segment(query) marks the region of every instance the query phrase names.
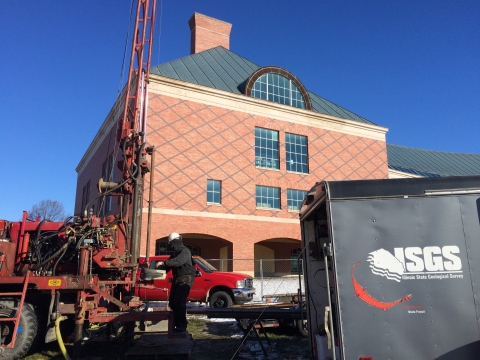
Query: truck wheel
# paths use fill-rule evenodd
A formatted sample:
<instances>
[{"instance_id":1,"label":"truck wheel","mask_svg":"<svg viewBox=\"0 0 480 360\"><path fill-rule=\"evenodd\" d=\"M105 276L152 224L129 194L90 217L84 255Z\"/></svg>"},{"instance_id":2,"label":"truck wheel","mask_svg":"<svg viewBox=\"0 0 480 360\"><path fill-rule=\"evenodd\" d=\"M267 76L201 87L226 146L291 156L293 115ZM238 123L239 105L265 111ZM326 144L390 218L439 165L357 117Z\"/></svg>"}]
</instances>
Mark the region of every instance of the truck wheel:
<instances>
[{"instance_id":1,"label":"truck wheel","mask_svg":"<svg viewBox=\"0 0 480 360\"><path fill-rule=\"evenodd\" d=\"M2 347L11 343L13 334L14 326L14 321L0 322L0 335L2 348L0 350L0 359L5 360L17 359L23 357L33 345L38 329L38 320L32 304L24 303L17 332L17 337L15 343L15 347L12 349L6 349ZM19 299L8 298L0 299L0 317L5 318L14 317L19 303Z\"/></svg>"},{"instance_id":2,"label":"truck wheel","mask_svg":"<svg viewBox=\"0 0 480 360\"><path fill-rule=\"evenodd\" d=\"M306 327L307 320L302 320L298 319L296 320L295 321L295 326L299 332L302 336L307 337L308 335L308 330Z\"/></svg>"},{"instance_id":3,"label":"truck wheel","mask_svg":"<svg viewBox=\"0 0 480 360\"><path fill-rule=\"evenodd\" d=\"M213 308L229 308L231 307L233 302L232 299L226 292L222 291L217 291L210 296L210 307Z\"/></svg>"},{"instance_id":4,"label":"truck wheel","mask_svg":"<svg viewBox=\"0 0 480 360\"><path fill-rule=\"evenodd\" d=\"M297 329L302 336L307 337L308 337L307 321L306 317L303 321L300 319L298 319L294 320L294 324ZM303 305L303 309L306 309L306 304L304 301ZM295 308L296 309L300 308L299 307L299 304L297 304Z\"/></svg>"},{"instance_id":5,"label":"truck wheel","mask_svg":"<svg viewBox=\"0 0 480 360\"><path fill-rule=\"evenodd\" d=\"M246 330L248 329L248 324L249 326L250 319L246 318L236 318L236 322L237 321L240 328L245 331Z\"/></svg>"}]
</instances>

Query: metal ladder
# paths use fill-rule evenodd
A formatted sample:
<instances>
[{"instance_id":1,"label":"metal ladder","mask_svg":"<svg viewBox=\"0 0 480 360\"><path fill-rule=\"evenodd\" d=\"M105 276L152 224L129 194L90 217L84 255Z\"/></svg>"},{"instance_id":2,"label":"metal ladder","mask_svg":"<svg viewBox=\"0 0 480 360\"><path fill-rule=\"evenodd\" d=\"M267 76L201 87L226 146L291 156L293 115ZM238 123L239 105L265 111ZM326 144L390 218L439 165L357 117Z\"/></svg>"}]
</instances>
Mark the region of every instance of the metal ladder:
<instances>
[{"instance_id":1,"label":"metal ladder","mask_svg":"<svg viewBox=\"0 0 480 360\"><path fill-rule=\"evenodd\" d=\"M14 321L14 327L12 337L12 341L6 346L3 347L6 349L10 349L14 348L15 343L17 336L17 332L19 327L20 319L23 308L24 303L30 275L30 271L27 271L24 281L23 288L22 292L12 292L0 293L0 297L11 296L21 296L19 305L16 311L15 317L8 318L4 318L0 317L0 322Z\"/></svg>"}]
</instances>

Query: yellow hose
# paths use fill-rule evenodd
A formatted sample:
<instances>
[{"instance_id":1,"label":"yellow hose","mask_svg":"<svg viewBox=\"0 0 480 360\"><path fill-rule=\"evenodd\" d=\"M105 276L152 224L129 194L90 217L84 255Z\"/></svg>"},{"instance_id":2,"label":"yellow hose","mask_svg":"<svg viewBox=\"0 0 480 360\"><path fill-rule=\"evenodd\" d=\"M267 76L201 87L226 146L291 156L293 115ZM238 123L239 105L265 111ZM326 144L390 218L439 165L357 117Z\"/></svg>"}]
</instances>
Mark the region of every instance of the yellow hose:
<instances>
[{"instance_id":1,"label":"yellow hose","mask_svg":"<svg viewBox=\"0 0 480 360\"><path fill-rule=\"evenodd\" d=\"M66 360L71 360L66 349L61 336L60 329L60 322L67 319L67 317L65 316L59 316L55 321L55 331L58 343L61 351L65 359Z\"/></svg>"}]
</instances>

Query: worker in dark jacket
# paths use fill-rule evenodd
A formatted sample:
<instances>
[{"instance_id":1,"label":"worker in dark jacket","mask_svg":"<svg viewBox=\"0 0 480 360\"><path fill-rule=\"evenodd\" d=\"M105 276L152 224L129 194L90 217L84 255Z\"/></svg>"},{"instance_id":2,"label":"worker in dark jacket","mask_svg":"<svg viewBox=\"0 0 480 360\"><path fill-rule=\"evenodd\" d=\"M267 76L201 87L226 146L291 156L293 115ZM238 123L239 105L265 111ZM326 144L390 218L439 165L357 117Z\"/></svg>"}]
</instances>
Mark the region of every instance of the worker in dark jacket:
<instances>
[{"instance_id":1,"label":"worker in dark jacket","mask_svg":"<svg viewBox=\"0 0 480 360\"><path fill-rule=\"evenodd\" d=\"M174 311L175 327L175 332L185 332L187 327L186 310L186 303L188 295L195 278L195 267L192 262L191 251L183 245L182 237L177 233L171 233L168 238L168 243L173 247L174 252L164 264L167 272L171 270L173 277L173 282L169 296L169 307Z\"/></svg>"}]
</instances>

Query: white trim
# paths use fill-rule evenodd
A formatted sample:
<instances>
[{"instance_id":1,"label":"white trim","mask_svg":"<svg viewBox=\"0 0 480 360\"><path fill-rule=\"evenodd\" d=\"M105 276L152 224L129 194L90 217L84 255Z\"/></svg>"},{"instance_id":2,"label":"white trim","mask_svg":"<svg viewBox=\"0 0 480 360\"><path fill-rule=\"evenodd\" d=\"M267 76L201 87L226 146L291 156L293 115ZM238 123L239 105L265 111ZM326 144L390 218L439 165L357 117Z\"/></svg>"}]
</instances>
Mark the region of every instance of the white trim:
<instances>
[{"instance_id":1,"label":"white trim","mask_svg":"<svg viewBox=\"0 0 480 360\"><path fill-rule=\"evenodd\" d=\"M421 178L422 176L409 173L403 172L396 170L388 169L389 176L389 179L404 178Z\"/></svg>"},{"instance_id":2,"label":"white trim","mask_svg":"<svg viewBox=\"0 0 480 360\"><path fill-rule=\"evenodd\" d=\"M285 121L311 127L319 128L377 140L386 141L386 133L389 128L359 122L353 120L349 120L281 104L229 92L157 75L151 74L150 79L150 92L160 95L165 95L184 100L187 100L228 109Z\"/></svg>"},{"instance_id":3,"label":"white trim","mask_svg":"<svg viewBox=\"0 0 480 360\"><path fill-rule=\"evenodd\" d=\"M279 223L294 224L299 225L300 223L299 219L276 218L264 216L246 215L227 214L219 213L195 211L177 210L170 209L152 208L152 214L171 215L177 216L198 217L220 219L249 221L253 221L270 222ZM148 213L148 208L143 208L143 213ZM265 209L268 210L276 210L274 209Z\"/></svg>"}]
</instances>

